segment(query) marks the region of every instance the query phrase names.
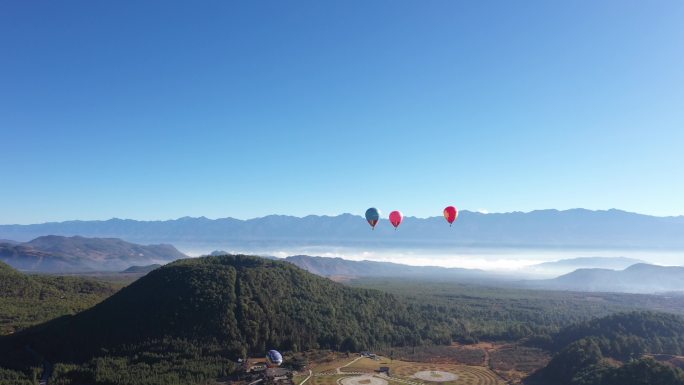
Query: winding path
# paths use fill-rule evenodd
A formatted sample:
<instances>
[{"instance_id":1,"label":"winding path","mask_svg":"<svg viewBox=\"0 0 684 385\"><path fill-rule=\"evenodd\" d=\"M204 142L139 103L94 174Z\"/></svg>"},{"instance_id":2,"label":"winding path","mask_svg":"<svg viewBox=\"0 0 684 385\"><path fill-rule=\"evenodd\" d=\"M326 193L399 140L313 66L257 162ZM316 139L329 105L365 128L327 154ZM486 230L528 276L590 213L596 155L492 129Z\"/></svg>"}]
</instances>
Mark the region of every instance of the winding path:
<instances>
[{"instance_id":1,"label":"winding path","mask_svg":"<svg viewBox=\"0 0 684 385\"><path fill-rule=\"evenodd\" d=\"M313 373L311 369L309 369L309 373L308 377L303 380L299 385L303 385L312 377Z\"/></svg>"},{"instance_id":2,"label":"winding path","mask_svg":"<svg viewBox=\"0 0 684 385\"><path fill-rule=\"evenodd\" d=\"M354 363L362 358L364 358L363 356L359 356L348 363L342 366L336 368L336 373L339 374L346 374L342 372L341 373L341 369L346 367Z\"/></svg>"}]
</instances>

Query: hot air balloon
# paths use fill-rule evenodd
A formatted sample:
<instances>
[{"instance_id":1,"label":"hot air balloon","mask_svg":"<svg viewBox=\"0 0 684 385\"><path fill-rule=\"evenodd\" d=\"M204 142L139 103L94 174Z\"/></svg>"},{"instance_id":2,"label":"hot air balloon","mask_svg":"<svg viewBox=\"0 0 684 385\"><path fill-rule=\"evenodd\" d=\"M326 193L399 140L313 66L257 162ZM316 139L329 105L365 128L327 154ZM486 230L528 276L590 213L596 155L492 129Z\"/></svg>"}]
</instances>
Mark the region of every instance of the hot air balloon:
<instances>
[{"instance_id":1,"label":"hot air balloon","mask_svg":"<svg viewBox=\"0 0 684 385\"><path fill-rule=\"evenodd\" d=\"M401 223L403 219L403 214L399 211L392 211L389 216L389 219L392 224L395 228L395 231Z\"/></svg>"},{"instance_id":2,"label":"hot air balloon","mask_svg":"<svg viewBox=\"0 0 684 385\"><path fill-rule=\"evenodd\" d=\"M282 356L278 351L274 350L269 350L266 356L266 357L270 367L276 366L280 366L281 365L283 361L283 357Z\"/></svg>"},{"instance_id":3,"label":"hot air balloon","mask_svg":"<svg viewBox=\"0 0 684 385\"><path fill-rule=\"evenodd\" d=\"M379 211L375 208L370 208L365 212L365 217L368 222L372 228L374 231L374 229L378 222L380 217Z\"/></svg>"},{"instance_id":4,"label":"hot air balloon","mask_svg":"<svg viewBox=\"0 0 684 385\"><path fill-rule=\"evenodd\" d=\"M450 225L451 226L458 216L458 210L453 206L448 206L443 210L443 214L445 218Z\"/></svg>"}]
</instances>

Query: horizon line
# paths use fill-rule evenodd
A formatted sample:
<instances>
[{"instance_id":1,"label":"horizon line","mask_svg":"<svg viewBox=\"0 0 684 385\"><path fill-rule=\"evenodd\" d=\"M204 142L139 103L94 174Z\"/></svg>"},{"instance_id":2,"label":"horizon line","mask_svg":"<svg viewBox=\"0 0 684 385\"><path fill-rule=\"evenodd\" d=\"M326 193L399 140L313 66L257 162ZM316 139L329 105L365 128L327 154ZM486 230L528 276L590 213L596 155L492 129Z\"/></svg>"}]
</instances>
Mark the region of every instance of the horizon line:
<instances>
[{"instance_id":1,"label":"horizon line","mask_svg":"<svg viewBox=\"0 0 684 385\"><path fill-rule=\"evenodd\" d=\"M328 217L333 218L348 215L364 218L362 214L356 214L346 212L332 215L324 214L310 214L303 216L284 214L270 214L258 217L244 218L238 218L229 216L223 217L209 218L205 216L187 216L165 219L138 219L113 217L106 219L72 219L32 223L10 223L0 224L0 226L26 226L52 224L58 224L74 222L100 222L115 221L156 222L167 222L192 219L204 219L212 221L223 220L233 220L245 222L272 217L284 217L302 219L309 217ZM679 218L684 217L684 215L663 215L665 216L647 214L623 210L615 208L605 209L587 209L579 208L561 209L538 209L526 211L489 212L482 210L469 210L467 209L459 210L459 214L464 213L484 215L530 214L532 213L553 211L561 213L572 211L586 211L595 213L615 211L630 214L659 218ZM418 216L405 216L405 218L418 219L424 219L440 218L440 216L416 217Z\"/></svg>"}]
</instances>

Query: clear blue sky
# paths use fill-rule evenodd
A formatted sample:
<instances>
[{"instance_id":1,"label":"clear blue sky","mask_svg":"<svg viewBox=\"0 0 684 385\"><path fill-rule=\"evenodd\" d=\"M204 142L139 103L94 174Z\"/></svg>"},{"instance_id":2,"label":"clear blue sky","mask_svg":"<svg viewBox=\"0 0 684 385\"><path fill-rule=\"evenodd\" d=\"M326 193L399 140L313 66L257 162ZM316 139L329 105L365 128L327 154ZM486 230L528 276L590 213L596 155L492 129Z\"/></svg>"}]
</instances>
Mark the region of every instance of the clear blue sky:
<instances>
[{"instance_id":1,"label":"clear blue sky","mask_svg":"<svg viewBox=\"0 0 684 385\"><path fill-rule=\"evenodd\" d=\"M0 6L0 223L31 223L56 220L125 218L162 219L190 216L250 218L274 213L291 215L361 213L370 205L421 217L439 215L446 204L494 212L556 208L620 209L659 215L684 215L684 1L261 1L236 2L114 1L4 1Z\"/></svg>"}]
</instances>

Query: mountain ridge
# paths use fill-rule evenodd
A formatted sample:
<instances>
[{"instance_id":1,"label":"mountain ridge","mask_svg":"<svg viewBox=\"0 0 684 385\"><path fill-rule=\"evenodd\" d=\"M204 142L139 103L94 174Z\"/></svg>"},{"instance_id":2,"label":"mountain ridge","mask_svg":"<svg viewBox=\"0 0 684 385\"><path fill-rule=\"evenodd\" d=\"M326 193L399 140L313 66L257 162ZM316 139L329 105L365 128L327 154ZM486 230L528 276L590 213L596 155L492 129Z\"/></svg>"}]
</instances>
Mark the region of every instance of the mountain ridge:
<instances>
[{"instance_id":1,"label":"mountain ridge","mask_svg":"<svg viewBox=\"0 0 684 385\"><path fill-rule=\"evenodd\" d=\"M345 259L337 257L327 257L303 255L294 255L282 259L314 274L326 277L341 276L352 277L379 277L448 278L475 279L494 276L495 275L479 269L451 268L435 266L414 266L391 262L363 260L359 261Z\"/></svg>"},{"instance_id":2,"label":"mountain ridge","mask_svg":"<svg viewBox=\"0 0 684 385\"><path fill-rule=\"evenodd\" d=\"M647 263L640 259L624 257L577 257L575 258L569 258L545 262L529 266L527 270L532 273L551 276L557 276L569 273L575 270L583 268L601 268L617 270L622 270L634 264L643 263Z\"/></svg>"},{"instance_id":3,"label":"mountain ridge","mask_svg":"<svg viewBox=\"0 0 684 385\"><path fill-rule=\"evenodd\" d=\"M90 238L79 236L68 237L53 235L49 235L36 238L28 242L16 244L0 243L0 260L20 270L39 272L65 272L121 270L132 265L147 265L162 261L167 261L188 257L172 246L166 244L150 245L140 245L124 241L117 238Z\"/></svg>"},{"instance_id":4,"label":"mountain ridge","mask_svg":"<svg viewBox=\"0 0 684 385\"><path fill-rule=\"evenodd\" d=\"M643 263L644 261L638 259L625 257L577 257L575 258L568 258L536 264L531 266L534 267L559 266L570 266L583 265L588 267L588 265L600 265L606 262L610 263L625 264L629 264L628 266L639 263Z\"/></svg>"},{"instance_id":5,"label":"mountain ridge","mask_svg":"<svg viewBox=\"0 0 684 385\"><path fill-rule=\"evenodd\" d=\"M603 247L632 248L639 247L684 249L684 216L659 217L633 213L614 209L594 211L585 209L551 210L486 214L463 210L452 228L440 217L419 218L408 216L398 231L394 231L386 219L382 218L375 232L371 232L361 215L343 214L335 216L311 215L300 217L284 215L272 215L244 220L227 217L215 219L186 217L173 220L157 221L140 221L116 218L103 221L71 221L26 225L0 225L0 237L24 241L46 234L120 238L131 242L180 244L184 243L279 244L325 244L429 246L443 245L510 247Z\"/></svg>"},{"instance_id":6,"label":"mountain ridge","mask_svg":"<svg viewBox=\"0 0 684 385\"><path fill-rule=\"evenodd\" d=\"M537 288L563 290L638 293L648 293L679 292L684 291L684 267L678 266L662 266L643 263L638 263L621 270L616 270L596 268L587 268L579 269L549 280L526 281L527 286Z\"/></svg>"}]
</instances>

